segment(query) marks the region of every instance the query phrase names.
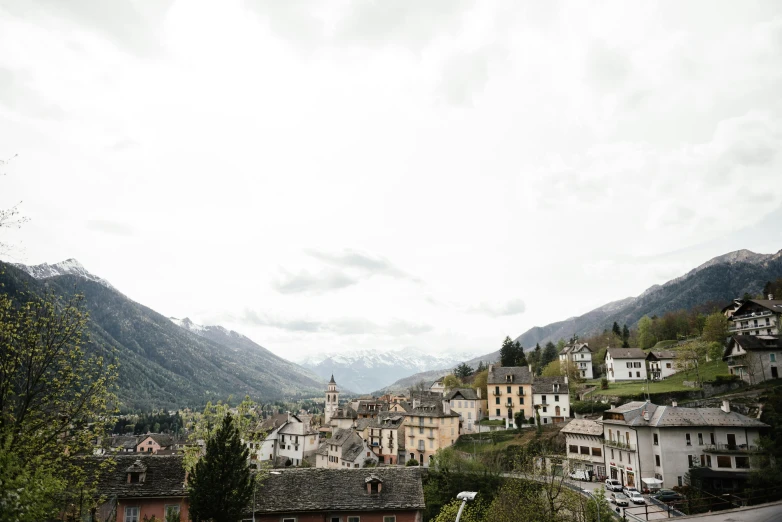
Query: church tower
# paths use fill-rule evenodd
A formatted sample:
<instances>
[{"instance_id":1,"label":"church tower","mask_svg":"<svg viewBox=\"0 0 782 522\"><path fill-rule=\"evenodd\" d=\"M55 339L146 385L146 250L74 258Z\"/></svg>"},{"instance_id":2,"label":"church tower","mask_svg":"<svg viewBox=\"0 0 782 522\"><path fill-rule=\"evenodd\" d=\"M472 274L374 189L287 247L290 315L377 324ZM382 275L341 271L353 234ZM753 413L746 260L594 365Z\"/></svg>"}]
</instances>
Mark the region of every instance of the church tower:
<instances>
[{"instance_id":1,"label":"church tower","mask_svg":"<svg viewBox=\"0 0 782 522\"><path fill-rule=\"evenodd\" d=\"M331 418L337 414L339 399L339 393L332 373L331 379L328 384L328 387L326 393L325 409L324 414L324 425L329 425Z\"/></svg>"}]
</instances>

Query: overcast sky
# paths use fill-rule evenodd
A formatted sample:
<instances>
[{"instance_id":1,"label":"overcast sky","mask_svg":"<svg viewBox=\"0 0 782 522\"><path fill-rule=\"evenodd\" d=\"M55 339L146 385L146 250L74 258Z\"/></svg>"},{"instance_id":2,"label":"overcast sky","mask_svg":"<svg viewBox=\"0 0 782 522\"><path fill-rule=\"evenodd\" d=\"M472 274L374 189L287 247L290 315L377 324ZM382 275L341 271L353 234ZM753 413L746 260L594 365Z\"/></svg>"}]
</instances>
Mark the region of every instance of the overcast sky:
<instances>
[{"instance_id":1,"label":"overcast sky","mask_svg":"<svg viewBox=\"0 0 782 522\"><path fill-rule=\"evenodd\" d=\"M371 348L485 353L498 348L503 337L591 310L677 276L719 254L743 248L768 254L782 247L782 1L558 2L422 0L236 0L210 1L0 0L0 158L15 156L0 180L0 209L17 203L30 220L19 232L4 232L2 239L16 246L4 259L34 264L73 258L138 301L166 315L235 328L278 354L295 360L312 353Z\"/></svg>"}]
</instances>

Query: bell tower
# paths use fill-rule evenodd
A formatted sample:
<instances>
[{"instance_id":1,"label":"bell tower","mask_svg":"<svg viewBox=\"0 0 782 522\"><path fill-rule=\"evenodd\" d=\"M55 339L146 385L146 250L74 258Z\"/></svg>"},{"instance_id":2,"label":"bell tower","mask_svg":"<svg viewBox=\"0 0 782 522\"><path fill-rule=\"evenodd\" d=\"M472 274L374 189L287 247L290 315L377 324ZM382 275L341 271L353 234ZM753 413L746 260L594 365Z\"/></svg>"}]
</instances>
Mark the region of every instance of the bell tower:
<instances>
[{"instance_id":1,"label":"bell tower","mask_svg":"<svg viewBox=\"0 0 782 522\"><path fill-rule=\"evenodd\" d=\"M326 392L326 397L324 415L324 425L329 425L331 418L337 414L339 399L339 392L337 389L336 383L332 373Z\"/></svg>"}]
</instances>

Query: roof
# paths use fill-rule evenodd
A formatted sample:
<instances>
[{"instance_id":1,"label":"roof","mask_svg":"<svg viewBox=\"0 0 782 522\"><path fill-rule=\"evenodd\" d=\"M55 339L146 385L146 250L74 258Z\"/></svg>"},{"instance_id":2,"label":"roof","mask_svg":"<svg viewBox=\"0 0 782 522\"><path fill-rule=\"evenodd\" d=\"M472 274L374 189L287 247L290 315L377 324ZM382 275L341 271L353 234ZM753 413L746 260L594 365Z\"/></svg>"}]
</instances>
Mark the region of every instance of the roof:
<instances>
[{"instance_id":1,"label":"roof","mask_svg":"<svg viewBox=\"0 0 782 522\"><path fill-rule=\"evenodd\" d=\"M144 454L124 455L120 454L109 457L88 457L85 463L87 467L100 469L97 490L97 494L104 496L116 496L120 498L181 497L186 495L185 478L182 455L160 455ZM144 481L139 483L128 483L128 472L145 472ZM117 464L111 466L111 459Z\"/></svg>"},{"instance_id":2,"label":"roof","mask_svg":"<svg viewBox=\"0 0 782 522\"><path fill-rule=\"evenodd\" d=\"M281 413L279 414L275 414L266 419L259 423L256 427L256 431L269 432L276 428L281 426L288 421L288 413Z\"/></svg>"},{"instance_id":3,"label":"roof","mask_svg":"<svg viewBox=\"0 0 782 522\"><path fill-rule=\"evenodd\" d=\"M112 436L110 443L110 447L115 448L135 449L139 439L135 436L127 436L123 435L121 436Z\"/></svg>"},{"instance_id":4,"label":"roof","mask_svg":"<svg viewBox=\"0 0 782 522\"><path fill-rule=\"evenodd\" d=\"M730 337L722 358L727 358L736 344L745 351L774 351L782 349L782 337L771 335L756 336L752 335L739 335Z\"/></svg>"},{"instance_id":5,"label":"roof","mask_svg":"<svg viewBox=\"0 0 782 522\"><path fill-rule=\"evenodd\" d=\"M422 483L422 473L419 467L390 467L386 468L337 469L319 468L304 468L280 470L279 474L268 475L259 486L255 507L256 513L290 513L336 511L368 511L423 510L425 506ZM367 482L377 481L382 483L381 491L377 493L367 493Z\"/></svg>"},{"instance_id":6,"label":"roof","mask_svg":"<svg viewBox=\"0 0 782 522\"><path fill-rule=\"evenodd\" d=\"M782 313L782 300L777 299L771 300L749 299L751 300L744 301L734 312L732 319L738 321L745 309L754 308L758 306L776 313Z\"/></svg>"},{"instance_id":7,"label":"roof","mask_svg":"<svg viewBox=\"0 0 782 522\"><path fill-rule=\"evenodd\" d=\"M454 412L445 413L442 401L434 403L425 403L415 407L405 412L405 416L420 417L433 417L437 418L450 417L459 417L459 414Z\"/></svg>"},{"instance_id":8,"label":"roof","mask_svg":"<svg viewBox=\"0 0 782 522\"><path fill-rule=\"evenodd\" d=\"M517 384L532 384L532 376L528 366L516 367L500 367L492 366L488 373L487 384L504 384L508 383L507 376L512 376L512 383Z\"/></svg>"},{"instance_id":9,"label":"roof","mask_svg":"<svg viewBox=\"0 0 782 522\"><path fill-rule=\"evenodd\" d=\"M477 394L475 390L471 388L456 388L447 393L444 398L449 401L460 398L463 400L479 400Z\"/></svg>"},{"instance_id":10,"label":"roof","mask_svg":"<svg viewBox=\"0 0 782 522\"><path fill-rule=\"evenodd\" d=\"M675 351L669 350L661 350L657 351L650 351L647 355L647 360L656 360L671 359L675 359L677 354Z\"/></svg>"},{"instance_id":11,"label":"roof","mask_svg":"<svg viewBox=\"0 0 782 522\"><path fill-rule=\"evenodd\" d=\"M648 356L646 352L639 348L608 348L607 351L607 356L610 355L612 359L644 359Z\"/></svg>"},{"instance_id":12,"label":"roof","mask_svg":"<svg viewBox=\"0 0 782 522\"><path fill-rule=\"evenodd\" d=\"M602 422L585 419L573 419L561 429L561 433L581 434L579 435L603 436L603 427Z\"/></svg>"},{"instance_id":13,"label":"roof","mask_svg":"<svg viewBox=\"0 0 782 522\"><path fill-rule=\"evenodd\" d=\"M317 433L317 431L311 428L311 426L307 423L292 421L288 421L279 429L278 433L282 434L303 436Z\"/></svg>"},{"instance_id":14,"label":"roof","mask_svg":"<svg viewBox=\"0 0 782 522\"><path fill-rule=\"evenodd\" d=\"M143 443L146 439L150 438L162 447L167 447L173 445L173 439L170 435L164 434L155 434L151 433L146 435L140 436L138 444Z\"/></svg>"},{"instance_id":15,"label":"roof","mask_svg":"<svg viewBox=\"0 0 782 522\"><path fill-rule=\"evenodd\" d=\"M336 384L336 382L335 382L333 374L332 374L330 379L329 384Z\"/></svg>"},{"instance_id":16,"label":"roof","mask_svg":"<svg viewBox=\"0 0 782 522\"><path fill-rule=\"evenodd\" d=\"M719 408L692 408L656 405L650 402L634 401L604 412L603 422L609 424L621 424L631 426L667 427L684 426L712 426L756 428L765 428L769 426L757 420L732 411L728 413ZM612 414L621 414L624 420L610 418ZM644 419L643 412L648 412L648 420Z\"/></svg>"},{"instance_id":17,"label":"roof","mask_svg":"<svg viewBox=\"0 0 782 522\"><path fill-rule=\"evenodd\" d=\"M559 355L565 355L570 353L579 352L586 350L587 351L592 352L587 343L576 343L573 345L568 345L564 347L559 353Z\"/></svg>"},{"instance_id":18,"label":"roof","mask_svg":"<svg viewBox=\"0 0 782 522\"><path fill-rule=\"evenodd\" d=\"M560 385L559 393L568 393L568 385L565 381L565 376L554 376L552 377L535 377L532 387L532 394L554 393L553 388L554 383Z\"/></svg>"}]
</instances>

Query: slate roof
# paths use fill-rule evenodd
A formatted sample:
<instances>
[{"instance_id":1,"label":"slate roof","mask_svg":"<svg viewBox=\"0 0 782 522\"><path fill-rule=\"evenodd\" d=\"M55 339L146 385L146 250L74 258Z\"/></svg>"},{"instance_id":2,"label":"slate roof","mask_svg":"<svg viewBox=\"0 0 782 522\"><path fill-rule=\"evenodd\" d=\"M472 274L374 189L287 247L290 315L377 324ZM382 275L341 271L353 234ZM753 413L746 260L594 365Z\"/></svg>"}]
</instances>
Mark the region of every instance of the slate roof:
<instances>
[{"instance_id":1,"label":"slate roof","mask_svg":"<svg viewBox=\"0 0 782 522\"><path fill-rule=\"evenodd\" d=\"M751 299L742 303L734 312L734 320L741 320L736 318L736 316L741 316L744 309L751 308L751 303L776 313L782 313L782 300L777 299L773 300L765 300Z\"/></svg>"},{"instance_id":2,"label":"slate roof","mask_svg":"<svg viewBox=\"0 0 782 522\"><path fill-rule=\"evenodd\" d=\"M167 447L173 445L173 439L170 435L164 434L153 434L152 433L139 437L138 445L150 438L162 447Z\"/></svg>"},{"instance_id":3,"label":"slate roof","mask_svg":"<svg viewBox=\"0 0 782 522\"><path fill-rule=\"evenodd\" d=\"M98 494L102 496L124 498L182 497L186 495L185 474L181 455L160 455L144 454L124 455L120 454L107 457L88 457L85 461L85 466L91 469L100 468L97 489ZM144 483L128 483L128 470L135 471L144 471L145 475ZM117 464L111 466L111 459Z\"/></svg>"},{"instance_id":4,"label":"slate roof","mask_svg":"<svg viewBox=\"0 0 782 522\"><path fill-rule=\"evenodd\" d=\"M675 359L676 357L676 352L671 350L659 350L657 351L650 351L647 355L647 360L654 360Z\"/></svg>"},{"instance_id":5,"label":"slate roof","mask_svg":"<svg viewBox=\"0 0 782 522\"><path fill-rule=\"evenodd\" d=\"M461 397L461 400L479 400L477 394L475 390L471 388L456 388L451 391L445 395L445 399L450 401L455 399L459 400L458 397Z\"/></svg>"},{"instance_id":6,"label":"slate roof","mask_svg":"<svg viewBox=\"0 0 782 522\"><path fill-rule=\"evenodd\" d=\"M281 426L288 421L288 413L282 413L280 414L275 414L259 423L256 427L256 431L269 432L276 428Z\"/></svg>"},{"instance_id":7,"label":"slate roof","mask_svg":"<svg viewBox=\"0 0 782 522\"><path fill-rule=\"evenodd\" d=\"M304 468L280 470L279 474L268 475L259 486L256 498L255 511L261 514L346 511L360 512L367 511L423 510L425 506L422 483L422 471L416 467L388 467L386 468L337 469L321 468ZM372 475L380 479L382 485L380 493L367 493L367 481L372 479Z\"/></svg>"},{"instance_id":8,"label":"slate roof","mask_svg":"<svg viewBox=\"0 0 782 522\"><path fill-rule=\"evenodd\" d=\"M568 385L565 381L565 376L541 377L535 376L532 386L532 390L533 394L564 393L568 393ZM560 385L558 392L554 392L553 387L554 383Z\"/></svg>"},{"instance_id":9,"label":"slate roof","mask_svg":"<svg viewBox=\"0 0 782 522\"><path fill-rule=\"evenodd\" d=\"M115 448L131 449L135 450L139 439L135 436L126 436L116 436L112 437L110 443L110 447Z\"/></svg>"},{"instance_id":10,"label":"slate roof","mask_svg":"<svg viewBox=\"0 0 782 522\"><path fill-rule=\"evenodd\" d=\"M731 337L727 344L723 355L723 359L728 357L736 344L746 351L772 351L782 349L782 337L770 335L757 336L751 335L737 335Z\"/></svg>"},{"instance_id":11,"label":"slate roof","mask_svg":"<svg viewBox=\"0 0 782 522\"><path fill-rule=\"evenodd\" d=\"M303 436L317 433L317 431L313 429L309 425L302 422L291 421L286 423L279 429L278 433L282 434Z\"/></svg>"},{"instance_id":12,"label":"slate roof","mask_svg":"<svg viewBox=\"0 0 782 522\"><path fill-rule=\"evenodd\" d=\"M644 359L648 356L646 352L639 348L608 348L607 351L607 355L610 355L612 359Z\"/></svg>"},{"instance_id":13,"label":"slate roof","mask_svg":"<svg viewBox=\"0 0 782 522\"><path fill-rule=\"evenodd\" d=\"M582 351L584 349L590 352L592 352L587 343L577 343L573 345L568 345L564 347L559 353L559 355L565 355L570 353Z\"/></svg>"},{"instance_id":14,"label":"slate roof","mask_svg":"<svg viewBox=\"0 0 782 522\"><path fill-rule=\"evenodd\" d=\"M759 421L735 412L726 413L719 408L693 408L666 406L661 406L648 402L634 401L605 412L603 422L610 424L621 424L631 426L667 427L684 426L692 426L764 428L769 426ZM608 414L622 413L625 421L608 418ZM649 413L649 421L643 418L643 410Z\"/></svg>"},{"instance_id":15,"label":"slate roof","mask_svg":"<svg viewBox=\"0 0 782 522\"><path fill-rule=\"evenodd\" d=\"M518 367L497 367L493 366L490 370L488 374L487 384L507 384L509 383L506 378L509 375L513 376L513 380L509 384L532 384L532 376L528 366Z\"/></svg>"},{"instance_id":16,"label":"slate roof","mask_svg":"<svg viewBox=\"0 0 782 522\"><path fill-rule=\"evenodd\" d=\"M561 433L567 433L583 435L598 436L603 437L603 427L602 422L586 419L573 419L561 429Z\"/></svg>"}]
</instances>

